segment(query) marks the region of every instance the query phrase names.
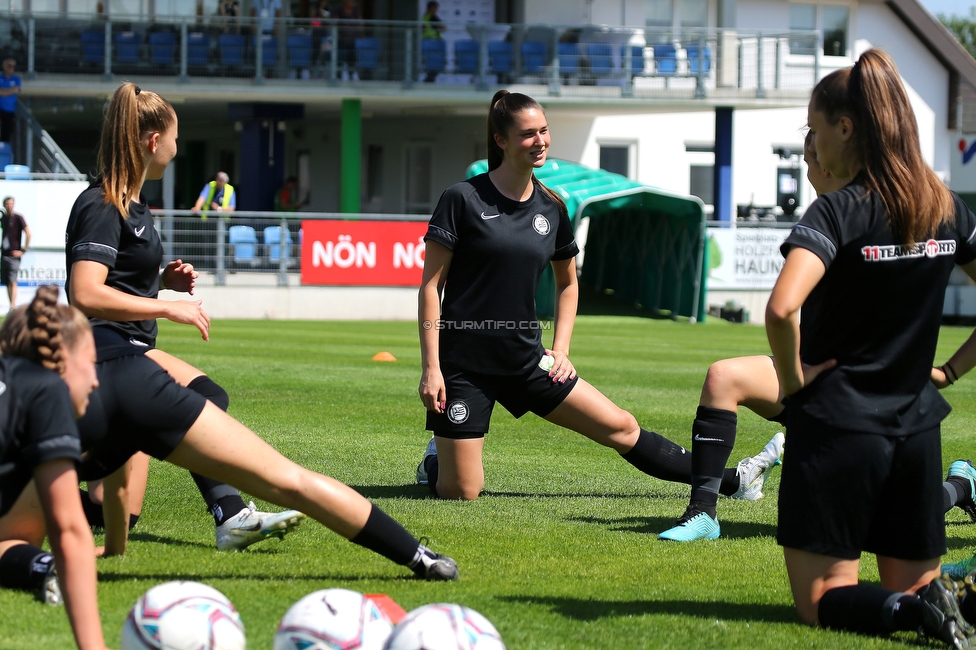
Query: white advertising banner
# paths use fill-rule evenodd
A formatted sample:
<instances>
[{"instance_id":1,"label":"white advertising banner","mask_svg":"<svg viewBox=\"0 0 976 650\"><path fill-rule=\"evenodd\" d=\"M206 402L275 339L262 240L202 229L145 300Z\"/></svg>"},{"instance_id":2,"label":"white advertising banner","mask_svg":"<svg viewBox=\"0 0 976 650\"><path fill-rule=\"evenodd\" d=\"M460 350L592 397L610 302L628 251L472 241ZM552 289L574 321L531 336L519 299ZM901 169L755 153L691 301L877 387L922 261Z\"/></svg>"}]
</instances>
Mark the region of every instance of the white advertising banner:
<instances>
[{"instance_id":1,"label":"white advertising banner","mask_svg":"<svg viewBox=\"0 0 976 650\"><path fill-rule=\"evenodd\" d=\"M708 231L709 247L709 270L707 282L707 290L767 290L772 288L785 261L780 252L780 246L791 231L787 228L735 228L709 227Z\"/></svg>"},{"instance_id":2,"label":"white advertising banner","mask_svg":"<svg viewBox=\"0 0 976 650\"><path fill-rule=\"evenodd\" d=\"M976 136L968 136L959 138L957 145L951 156L949 185L952 190L963 193L976 193Z\"/></svg>"}]
</instances>

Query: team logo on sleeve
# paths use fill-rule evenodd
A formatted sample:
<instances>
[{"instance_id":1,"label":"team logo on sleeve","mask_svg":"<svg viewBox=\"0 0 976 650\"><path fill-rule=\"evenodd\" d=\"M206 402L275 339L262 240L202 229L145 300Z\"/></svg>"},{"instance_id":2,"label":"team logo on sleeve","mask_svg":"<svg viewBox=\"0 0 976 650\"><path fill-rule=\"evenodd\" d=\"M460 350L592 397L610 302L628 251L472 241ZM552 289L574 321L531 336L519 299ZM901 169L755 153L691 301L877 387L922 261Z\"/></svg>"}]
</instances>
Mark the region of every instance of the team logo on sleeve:
<instances>
[{"instance_id":1,"label":"team logo on sleeve","mask_svg":"<svg viewBox=\"0 0 976 650\"><path fill-rule=\"evenodd\" d=\"M465 402L459 400L452 403L448 406L446 414L450 422L454 424L462 424L469 418L469 409Z\"/></svg>"},{"instance_id":2,"label":"team logo on sleeve","mask_svg":"<svg viewBox=\"0 0 976 650\"><path fill-rule=\"evenodd\" d=\"M956 251L956 242L952 240L939 240L931 239L924 242L918 242L909 246L894 245L878 246L866 246L861 249L864 260L868 262L875 262L892 261L905 258L915 258L924 256L930 259L946 255L954 255Z\"/></svg>"},{"instance_id":3,"label":"team logo on sleeve","mask_svg":"<svg viewBox=\"0 0 976 650\"><path fill-rule=\"evenodd\" d=\"M551 228L548 220L543 214L536 214L533 218L532 225L535 231L544 236L550 233Z\"/></svg>"}]
</instances>

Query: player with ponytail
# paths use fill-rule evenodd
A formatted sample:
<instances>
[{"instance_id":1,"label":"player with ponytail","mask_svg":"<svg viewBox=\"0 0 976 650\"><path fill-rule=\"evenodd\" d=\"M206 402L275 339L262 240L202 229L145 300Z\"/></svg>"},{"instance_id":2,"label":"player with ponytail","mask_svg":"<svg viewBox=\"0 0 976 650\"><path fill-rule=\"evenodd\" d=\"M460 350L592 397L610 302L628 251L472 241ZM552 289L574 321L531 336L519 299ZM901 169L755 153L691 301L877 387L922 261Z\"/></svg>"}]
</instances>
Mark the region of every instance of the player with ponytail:
<instances>
[{"instance_id":1,"label":"player with ponytail","mask_svg":"<svg viewBox=\"0 0 976 650\"><path fill-rule=\"evenodd\" d=\"M86 318L76 309L57 303L58 289L52 286L41 286L30 304L11 311L0 328L0 414L5 424L0 433L0 587L30 590L50 605L64 602L78 647L82 650L105 650L98 609L94 542L79 500L76 464L81 459L81 447L74 419L85 412L92 389L97 386L94 341ZM45 536L50 538L51 554L41 548Z\"/></svg>"},{"instance_id":2,"label":"player with ponytail","mask_svg":"<svg viewBox=\"0 0 976 650\"><path fill-rule=\"evenodd\" d=\"M157 317L198 327L205 341L209 335L209 318L198 300L157 300L159 288L193 294L197 272L179 259L161 267L162 247L148 208L139 193L146 179L158 179L176 153L177 117L173 107L159 95L125 82L115 92L106 111L98 155L99 178L76 200L69 218L66 247L69 301L91 318L100 360L143 353L165 369L175 379L226 411L229 401L227 393L203 372L156 347ZM241 549L250 544L295 529L305 517L299 512L261 513L246 505L236 489L195 472L193 477L216 524L218 549ZM147 456L138 453L123 471L129 498L128 526L134 525L140 513L149 465ZM87 515L94 525L104 525L100 483L91 482L91 493L81 492ZM110 553L118 552L114 539L107 542Z\"/></svg>"},{"instance_id":3,"label":"player with ponytail","mask_svg":"<svg viewBox=\"0 0 976 650\"><path fill-rule=\"evenodd\" d=\"M691 453L659 435L641 428L632 416L578 376L568 355L578 302L575 256L579 252L565 203L535 177L534 170L545 163L551 141L548 122L539 103L527 95L500 90L492 99L487 122L488 171L445 190L430 220L419 307L422 372L418 393L427 410L427 427L434 435L417 470L418 483L426 483L437 497L476 500L484 484L482 452L492 410L497 400L517 418L529 411L613 449L641 471L663 480L691 482ZM773 444L754 458L749 475L727 468L715 489L723 494L746 498L758 496L767 471L778 458L779 450ZM556 282L556 306L552 348L544 349L534 299L545 266L552 266ZM709 534L718 537L717 521Z\"/></svg>"},{"instance_id":4,"label":"player with ponytail","mask_svg":"<svg viewBox=\"0 0 976 650\"><path fill-rule=\"evenodd\" d=\"M939 336L945 287L955 264L976 279L976 215L946 188L922 158L915 115L893 59L878 49L864 51L853 67L833 71L816 85L807 109L811 149L825 172L853 181L840 190L823 195L812 204L782 245L786 260L766 307L766 327L781 393L787 401L786 440L788 451L779 492L777 540L782 547L797 610L803 622L881 636L896 630L918 631L958 649L976 645L976 601L965 587L940 576L940 558L946 551L940 425L951 409L938 391L976 366L976 337L972 337L950 358L950 367L932 368ZM881 585L858 583L860 557L864 551L876 554ZM812 379L808 370L828 362L832 364Z\"/></svg>"}]
</instances>

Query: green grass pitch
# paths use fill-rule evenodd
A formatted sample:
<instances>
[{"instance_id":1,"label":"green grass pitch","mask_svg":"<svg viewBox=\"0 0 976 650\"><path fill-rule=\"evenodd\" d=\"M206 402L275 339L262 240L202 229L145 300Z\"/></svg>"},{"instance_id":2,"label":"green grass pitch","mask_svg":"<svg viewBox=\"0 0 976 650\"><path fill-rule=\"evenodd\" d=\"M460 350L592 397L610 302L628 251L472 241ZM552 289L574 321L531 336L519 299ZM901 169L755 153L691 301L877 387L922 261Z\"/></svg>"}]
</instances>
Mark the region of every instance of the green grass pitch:
<instances>
[{"instance_id":1,"label":"green grass pitch","mask_svg":"<svg viewBox=\"0 0 976 650\"><path fill-rule=\"evenodd\" d=\"M251 649L270 649L277 622L291 604L310 591L331 587L388 594L408 610L430 602L455 602L475 608L496 624L509 648L896 648L914 644L914 634L874 639L804 627L796 619L780 549L774 542L779 471L769 481L760 502L720 501L721 539L682 545L657 541L655 534L669 527L686 506L688 487L654 480L639 473L612 451L530 415L517 422L499 407L485 445L486 488L480 501L468 503L436 501L414 482L415 466L428 439L418 396L419 353L415 323L216 321L207 344L190 328L161 322L160 346L205 370L231 394L230 412L299 464L340 479L373 500L413 532L458 561L463 580L452 584L429 584L412 578L409 571L352 544L312 521L282 542L273 539L241 553L216 552L212 521L186 471L154 461L145 507L126 557L98 561L101 614L109 646L117 648L124 617L138 596L155 584L174 579L200 580L222 590L242 613ZM580 374L637 417L642 424L686 446L706 367L719 358L768 352L764 329L712 321L704 326L629 317L582 316L578 319L571 356ZM0 589L0 649L15 650L74 647L63 608L44 607L25 594ZM973 378L968 377L944 392L956 409L944 425L944 463L976 455ZM758 451L778 428L743 409L732 462ZM958 509L947 516L949 560L960 560L976 545L976 529ZM946 327L942 333L937 362L943 362L969 334L969 329ZM866 556L861 578L877 581L876 563ZM370 361L381 349L395 354L395 364Z\"/></svg>"}]
</instances>

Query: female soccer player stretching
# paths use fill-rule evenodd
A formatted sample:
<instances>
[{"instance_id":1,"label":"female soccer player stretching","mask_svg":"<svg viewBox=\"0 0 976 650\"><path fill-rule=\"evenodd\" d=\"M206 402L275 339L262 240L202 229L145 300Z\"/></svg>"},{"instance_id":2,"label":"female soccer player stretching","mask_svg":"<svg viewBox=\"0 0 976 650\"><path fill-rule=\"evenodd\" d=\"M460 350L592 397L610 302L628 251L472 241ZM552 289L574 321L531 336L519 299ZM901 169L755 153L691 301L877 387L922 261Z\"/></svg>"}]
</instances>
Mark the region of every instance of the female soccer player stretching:
<instances>
[{"instance_id":1,"label":"female soccer player stretching","mask_svg":"<svg viewBox=\"0 0 976 650\"><path fill-rule=\"evenodd\" d=\"M808 109L811 146L823 168L836 176L854 178L853 183L814 202L783 244L786 260L766 308L766 327L782 393L788 397L786 442L789 450L780 487L778 533L798 613L805 623L881 635L896 630L919 630L956 648L970 648L976 635L959 611L955 588L939 581L939 558L945 551L941 480L940 422L951 410L931 380L945 288L954 263L976 278L976 218L958 197L954 197L922 159L914 113L892 58L874 48L863 53L854 66L831 73L816 85ZM882 585L858 584L859 558L863 550L876 554ZM953 370L960 376L976 365L976 345L971 338L953 358ZM811 382L806 368L832 360L837 362Z\"/></svg>"},{"instance_id":2,"label":"female soccer player stretching","mask_svg":"<svg viewBox=\"0 0 976 650\"><path fill-rule=\"evenodd\" d=\"M87 320L77 309L57 304L58 288L49 286L40 287L30 305L18 308L6 318L0 331L4 354L0 358L0 410L5 424L0 431L0 587L33 590L43 601L58 605L63 599L78 647L82 650L106 650L98 610L94 543L79 499L76 466L82 452L74 419L85 412L90 393L96 385L94 341ZM48 531L53 555L40 549Z\"/></svg>"},{"instance_id":3,"label":"female soccer player stretching","mask_svg":"<svg viewBox=\"0 0 976 650\"><path fill-rule=\"evenodd\" d=\"M121 355L146 354L181 383L226 411L229 400L226 392L201 371L156 347L157 317L196 326L207 340L209 320L199 301L164 301L156 299L160 287L192 293L197 275L192 266L176 261L168 263L160 274L162 248L150 211L140 195L144 180L158 177L176 153L175 130L172 142L160 136L176 119L170 105L154 93L140 94L140 88L126 82L115 92L105 116L98 157L99 180L77 198L69 216L66 241L66 264L70 302L91 318L99 360L107 360ZM245 505L238 491L201 474L192 475L215 521L218 549L241 549L272 534L280 536L298 526L305 517L299 512L263 513ZM140 508L149 459L141 455L133 460L135 476L129 479L139 486L130 497ZM144 159L145 146L152 146L155 154ZM97 510L88 509L97 524Z\"/></svg>"},{"instance_id":4,"label":"female soccer player stretching","mask_svg":"<svg viewBox=\"0 0 976 650\"><path fill-rule=\"evenodd\" d=\"M532 170L544 164L550 142L548 123L540 105L529 96L500 91L493 97L488 118L488 172L446 189L429 223L423 279L418 303L423 374L418 391L427 411L427 429L434 433L416 476L441 498L476 500L484 484L482 453L491 413L496 400L518 418L529 411L614 449L641 471L665 480L691 482L691 453L657 434L641 429L634 417L577 376L568 353L579 298L574 258L578 251L565 205L559 197L536 179ZM750 466L750 475L725 469L719 490L725 495L745 497L758 493L767 470L778 459L778 449L768 446ZM556 278L556 315L552 350L543 349L534 298L541 273L551 263Z\"/></svg>"},{"instance_id":5,"label":"female soccer player stretching","mask_svg":"<svg viewBox=\"0 0 976 650\"><path fill-rule=\"evenodd\" d=\"M97 323L93 330L99 355L97 368L101 390L94 395L87 415L79 423L79 431L89 455L82 469L82 478L110 477L111 488L106 491L106 533L106 554L123 553L128 525L128 500L117 496L125 480L125 462L140 451L236 487L272 503L301 510L343 536L410 568L426 579L453 579L458 576L454 561L428 550L391 518L345 484L302 468L291 462L201 394L173 381L190 375L185 364L165 355L146 353L138 333L150 328L154 338L156 315L197 326L206 338L210 320L197 301L165 302L146 297L156 281L163 251L146 209L137 200L143 180L159 178L176 153L178 121L172 106L155 93L147 92L127 83L116 90L108 109L101 153L104 169L127 170L103 179L104 195L98 186L81 194L68 225L69 295ZM165 267L161 278L170 286L188 286L192 272L175 263ZM260 521L253 532L273 535ZM114 139L127 145L121 149L113 145ZM121 204L105 203L113 197Z\"/></svg>"}]
</instances>

